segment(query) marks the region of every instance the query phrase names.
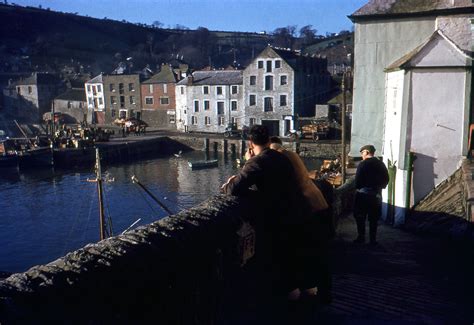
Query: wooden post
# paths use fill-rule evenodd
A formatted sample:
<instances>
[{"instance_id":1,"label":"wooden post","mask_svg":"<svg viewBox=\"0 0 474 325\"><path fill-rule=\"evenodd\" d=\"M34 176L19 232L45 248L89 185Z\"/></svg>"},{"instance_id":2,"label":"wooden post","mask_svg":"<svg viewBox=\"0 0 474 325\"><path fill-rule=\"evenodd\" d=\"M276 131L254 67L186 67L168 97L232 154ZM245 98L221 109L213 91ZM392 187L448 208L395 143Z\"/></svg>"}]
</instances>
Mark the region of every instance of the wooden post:
<instances>
[{"instance_id":1,"label":"wooden post","mask_svg":"<svg viewBox=\"0 0 474 325\"><path fill-rule=\"evenodd\" d=\"M342 184L346 183L345 182L346 176L346 103L345 82L346 74L344 71L342 78L341 88L342 92L342 97L341 120L341 133L342 153L341 162L342 166L341 170L342 174Z\"/></svg>"}]
</instances>

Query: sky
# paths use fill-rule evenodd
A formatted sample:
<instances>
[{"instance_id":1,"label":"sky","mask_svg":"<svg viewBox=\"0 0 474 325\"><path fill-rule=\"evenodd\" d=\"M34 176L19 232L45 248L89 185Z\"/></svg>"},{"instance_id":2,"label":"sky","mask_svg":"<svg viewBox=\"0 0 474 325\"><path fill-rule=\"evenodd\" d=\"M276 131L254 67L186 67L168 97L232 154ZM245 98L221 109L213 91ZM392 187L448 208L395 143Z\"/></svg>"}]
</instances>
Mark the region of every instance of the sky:
<instances>
[{"instance_id":1,"label":"sky","mask_svg":"<svg viewBox=\"0 0 474 325\"><path fill-rule=\"evenodd\" d=\"M368 0L8 0L8 3L15 3L19 5L47 8L55 11L70 12L77 12L79 15L128 21L134 23L140 23L151 24L155 21L159 21L166 27L173 27L178 24L194 29L204 26L210 30L253 32L272 31L279 27L285 27L291 25L296 25L298 29L306 25L312 25L320 35L324 35L328 32L336 33L342 30L352 30L352 22L346 17L368 2Z\"/></svg>"}]
</instances>

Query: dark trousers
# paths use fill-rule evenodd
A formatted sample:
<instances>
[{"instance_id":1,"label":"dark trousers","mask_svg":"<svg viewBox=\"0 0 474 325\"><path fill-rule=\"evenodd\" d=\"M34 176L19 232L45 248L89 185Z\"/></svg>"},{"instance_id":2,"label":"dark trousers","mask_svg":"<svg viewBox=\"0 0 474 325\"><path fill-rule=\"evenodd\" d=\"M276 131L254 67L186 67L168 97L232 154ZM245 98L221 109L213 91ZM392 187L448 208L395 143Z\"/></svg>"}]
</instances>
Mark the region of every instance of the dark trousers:
<instances>
[{"instance_id":1,"label":"dark trousers","mask_svg":"<svg viewBox=\"0 0 474 325\"><path fill-rule=\"evenodd\" d=\"M358 238L365 239L365 225L367 217L369 221L369 234L371 243L376 241L377 227L378 223L381 213L381 198L379 195L367 194L359 192L356 192L355 198L354 211L354 216L357 224Z\"/></svg>"}]
</instances>

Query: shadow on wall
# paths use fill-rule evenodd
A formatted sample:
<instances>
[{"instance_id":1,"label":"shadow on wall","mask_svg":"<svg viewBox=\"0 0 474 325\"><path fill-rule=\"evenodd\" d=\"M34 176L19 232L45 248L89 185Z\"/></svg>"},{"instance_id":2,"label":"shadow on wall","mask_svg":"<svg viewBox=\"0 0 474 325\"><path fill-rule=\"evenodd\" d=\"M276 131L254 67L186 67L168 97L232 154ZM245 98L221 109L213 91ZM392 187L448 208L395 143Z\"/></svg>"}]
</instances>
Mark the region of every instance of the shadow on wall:
<instances>
[{"instance_id":1,"label":"shadow on wall","mask_svg":"<svg viewBox=\"0 0 474 325\"><path fill-rule=\"evenodd\" d=\"M416 158L414 162L413 177L413 196L414 204L416 204L433 190L435 186L435 179L437 176L434 172L434 164L436 163L436 159L433 157L421 154L415 152Z\"/></svg>"}]
</instances>

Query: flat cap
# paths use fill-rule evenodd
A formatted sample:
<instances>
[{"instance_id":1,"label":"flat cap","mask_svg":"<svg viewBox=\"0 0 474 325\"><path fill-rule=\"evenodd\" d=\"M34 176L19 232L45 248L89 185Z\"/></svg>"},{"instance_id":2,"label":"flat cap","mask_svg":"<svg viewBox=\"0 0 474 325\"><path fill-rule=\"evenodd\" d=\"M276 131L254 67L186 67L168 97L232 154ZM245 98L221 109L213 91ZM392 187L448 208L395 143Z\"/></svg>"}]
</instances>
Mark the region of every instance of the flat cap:
<instances>
[{"instance_id":1,"label":"flat cap","mask_svg":"<svg viewBox=\"0 0 474 325\"><path fill-rule=\"evenodd\" d=\"M361 152L365 150L369 151L369 153L374 154L376 150L374 146L372 145L365 145L361 147L359 152Z\"/></svg>"}]
</instances>

